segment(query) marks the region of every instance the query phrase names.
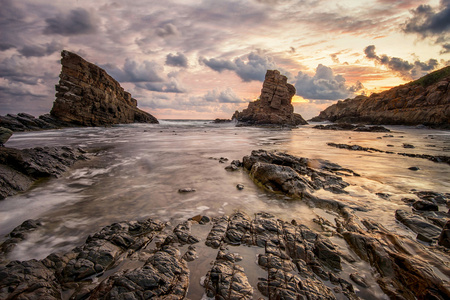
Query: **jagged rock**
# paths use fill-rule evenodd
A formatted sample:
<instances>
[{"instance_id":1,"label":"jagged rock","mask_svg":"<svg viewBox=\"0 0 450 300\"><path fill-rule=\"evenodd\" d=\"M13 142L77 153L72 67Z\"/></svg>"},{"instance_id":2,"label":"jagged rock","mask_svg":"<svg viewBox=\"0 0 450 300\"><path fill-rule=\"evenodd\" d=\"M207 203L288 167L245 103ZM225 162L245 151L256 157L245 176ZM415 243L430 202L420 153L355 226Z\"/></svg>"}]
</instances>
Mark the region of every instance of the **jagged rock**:
<instances>
[{"instance_id":1,"label":"jagged rock","mask_svg":"<svg viewBox=\"0 0 450 300\"><path fill-rule=\"evenodd\" d=\"M445 247L450 249L450 219L445 225L438 239L438 244Z\"/></svg>"},{"instance_id":2,"label":"jagged rock","mask_svg":"<svg viewBox=\"0 0 450 300\"><path fill-rule=\"evenodd\" d=\"M31 149L25 149L21 150L17 149L2 147L0 149L0 178L2 182L0 186L0 199L13 195L19 192L27 190L37 179L48 177L58 177L77 161L87 159L82 149L77 149L65 147L39 147Z\"/></svg>"},{"instance_id":3,"label":"jagged rock","mask_svg":"<svg viewBox=\"0 0 450 300\"><path fill-rule=\"evenodd\" d=\"M119 83L115 80L102 69L95 65L88 62L76 54L63 50L61 62L62 66L59 83L56 87L56 99L50 112L51 116L61 121L82 126L101 126L106 125L138 122L143 123L158 123L157 119L151 115L137 108L137 101L127 92L121 87Z\"/></svg>"},{"instance_id":4,"label":"jagged rock","mask_svg":"<svg viewBox=\"0 0 450 300\"><path fill-rule=\"evenodd\" d=\"M360 95L354 98L340 101L324 110L316 117L310 121L324 121L354 123L383 124L400 125L422 125L446 128L450 128L450 67L446 67L410 83L396 87L380 93L374 93L369 97Z\"/></svg>"},{"instance_id":5,"label":"jagged rock","mask_svg":"<svg viewBox=\"0 0 450 300\"><path fill-rule=\"evenodd\" d=\"M1 254L5 255L12 251L13 248L20 242L26 239L27 235L31 232L35 230L43 224L39 221L30 219L25 221L20 225L15 228L8 234L7 238L0 246L0 263L1 261Z\"/></svg>"},{"instance_id":6,"label":"jagged rock","mask_svg":"<svg viewBox=\"0 0 450 300\"><path fill-rule=\"evenodd\" d=\"M413 207L417 210L424 211L437 211L439 210L438 205L430 201L422 200L418 200L413 203Z\"/></svg>"},{"instance_id":7,"label":"jagged rock","mask_svg":"<svg viewBox=\"0 0 450 300\"><path fill-rule=\"evenodd\" d=\"M271 191L281 192L289 195L303 199L312 199L314 190L323 189L328 190L334 193L346 193L344 189L348 184L338 175L345 176L357 176L357 174L336 164L323 160L310 160L306 158L299 158L284 153L276 152L272 153L264 150L254 150L250 156L243 157L243 164L244 168L250 171L250 175L255 181Z\"/></svg>"},{"instance_id":8,"label":"jagged rock","mask_svg":"<svg viewBox=\"0 0 450 300\"><path fill-rule=\"evenodd\" d=\"M253 299L253 289L250 284L244 270L240 265L236 264L236 258L232 255L226 254L220 251L219 251L218 255L211 270L207 274L204 283L207 297L218 299Z\"/></svg>"},{"instance_id":9,"label":"jagged rock","mask_svg":"<svg viewBox=\"0 0 450 300\"><path fill-rule=\"evenodd\" d=\"M113 275L99 285L91 294L91 299L150 299L154 298L163 299L184 299L186 295L189 284L189 270L185 261L180 258L180 253L178 249L171 246L164 246L162 249L150 256L144 266L130 271L124 271L118 274Z\"/></svg>"},{"instance_id":10,"label":"jagged rock","mask_svg":"<svg viewBox=\"0 0 450 300\"><path fill-rule=\"evenodd\" d=\"M421 240L426 242L430 242L435 239L437 239L441 232L440 228L428 222L423 218L417 215L412 214L407 212L403 210L397 210L395 213L395 218L413 231L418 234L417 238Z\"/></svg>"},{"instance_id":11,"label":"jagged rock","mask_svg":"<svg viewBox=\"0 0 450 300\"><path fill-rule=\"evenodd\" d=\"M260 99L249 103L248 108L240 112L236 111L232 117L232 119L237 120L239 125L281 125L294 126L308 124L299 114L294 113L294 109L291 103L292 98L295 94L296 91L294 86L287 83L287 77L280 74L280 72L276 70L268 70L265 76L265 78L261 92Z\"/></svg>"}]
</instances>

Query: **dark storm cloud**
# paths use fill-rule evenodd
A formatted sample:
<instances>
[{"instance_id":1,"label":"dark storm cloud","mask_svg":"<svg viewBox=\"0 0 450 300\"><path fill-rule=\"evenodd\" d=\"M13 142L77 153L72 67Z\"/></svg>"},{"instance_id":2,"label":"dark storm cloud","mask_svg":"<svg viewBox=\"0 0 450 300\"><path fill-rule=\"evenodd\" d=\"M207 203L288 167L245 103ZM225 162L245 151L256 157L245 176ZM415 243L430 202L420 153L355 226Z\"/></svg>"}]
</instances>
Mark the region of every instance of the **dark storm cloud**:
<instances>
[{"instance_id":1,"label":"dark storm cloud","mask_svg":"<svg viewBox=\"0 0 450 300\"><path fill-rule=\"evenodd\" d=\"M52 42L41 46L39 45L30 45L22 47L19 51L20 54L26 57L40 57L50 55L54 53L54 52L58 52L62 50L62 45L56 42Z\"/></svg>"},{"instance_id":2,"label":"dark storm cloud","mask_svg":"<svg viewBox=\"0 0 450 300\"><path fill-rule=\"evenodd\" d=\"M269 57L258 54L258 53L253 52L241 58L237 58L234 60L209 59L204 58L200 58L200 63L202 63L209 67L215 71L220 72L227 70L234 71L244 82L257 81L264 81L265 76L267 69L276 69L276 65L274 61Z\"/></svg>"},{"instance_id":3,"label":"dark storm cloud","mask_svg":"<svg viewBox=\"0 0 450 300\"><path fill-rule=\"evenodd\" d=\"M414 33L418 35L422 38L433 38L436 44L441 44L443 47L442 53L450 52L447 46L450 39L450 0L441 0L439 9L437 10L429 5L421 5L411 11L413 16L403 24L403 30L407 33Z\"/></svg>"},{"instance_id":4,"label":"dark storm cloud","mask_svg":"<svg viewBox=\"0 0 450 300\"><path fill-rule=\"evenodd\" d=\"M183 54L179 52L176 55L172 54L171 53L166 56L166 65L179 67L186 68L188 67L188 61L187 57Z\"/></svg>"},{"instance_id":5,"label":"dark storm cloud","mask_svg":"<svg viewBox=\"0 0 450 300\"><path fill-rule=\"evenodd\" d=\"M312 77L300 71L297 76L295 86L297 91L296 93L306 99L321 100L334 100L346 98L354 95L354 93L363 88L362 84L358 82L353 86L350 87L346 85L346 79L341 75L334 75L332 69L319 63L316 69L316 74Z\"/></svg>"},{"instance_id":6,"label":"dark storm cloud","mask_svg":"<svg viewBox=\"0 0 450 300\"><path fill-rule=\"evenodd\" d=\"M165 37L178 34L178 31L175 25L168 23L169 24L165 24L155 30L156 34L161 37Z\"/></svg>"},{"instance_id":7,"label":"dark storm cloud","mask_svg":"<svg viewBox=\"0 0 450 300\"><path fill-rule=\"evenodd\" d=\"M387 67L391 70L399 74L406 79L416 79L421 77L425 75L431 71L437 68L439 64L437 60L431 59L427 62L423 62L416 60L413 64L407 61L397 57L390 57L385 54L379 56L376 53L374 45L369 45L363 50L367 58L373 60L378 64L383 65Z\"/></svg>"},{"instance_id":8,"label":"dark storm cloud","mask_svg":"<svg viewBox=\"0 0 450 300\"><path fill-rule=\"evenodd\" d=\"M82 34L87 34L96 32L96 27L93 16L86 10L82 8L72 9L67 15L59 15L55 17L45 19L46 27L44 30L44 34L59 34L65 36L77 35Z\"/></svg>"}]
</instances>

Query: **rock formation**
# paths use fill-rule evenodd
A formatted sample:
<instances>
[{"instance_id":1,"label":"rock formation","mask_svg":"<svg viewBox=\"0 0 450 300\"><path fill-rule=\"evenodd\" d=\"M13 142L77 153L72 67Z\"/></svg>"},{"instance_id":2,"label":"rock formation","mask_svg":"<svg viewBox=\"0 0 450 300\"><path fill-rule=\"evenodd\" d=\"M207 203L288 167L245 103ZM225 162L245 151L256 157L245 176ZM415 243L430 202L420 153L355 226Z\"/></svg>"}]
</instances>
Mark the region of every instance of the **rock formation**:
<instances>
[{"instance_id":1,"label":"rock formation","mask_svg":"<svg viewBox=\"0 0 450 300\"><path fill-rule=\"evenodd\" d=\"M294 109L291 103L292 98L296 92L295 87L287 82L287 77L280 74L280 72L276 70L268 70L266 74L261 92L260 99L249 103L248 108L240 112L236 111L232 118L236 120L243 125L283 125L294 126L308 124L299 114L294 113Z\"/></svg>"},{"instance_id":2,"label":"rock formation","mask_svg":"<svg viewBox=\"0 0 450 300\"><path fill-rule=\"evenodd\" d=\"M1 147L0 150L0 200L7 197L26 190L37 180L41 178L52 177L58 177L72 165L77 161L83 159L87 159L84 155L85 152L81 149L75 149L68 147L51 147L27 149L20 150L11 148Z\"/></svg>"},{"instance_id":3,"label":"rock formation","mask_svg":"<svg viewBox=\"0 0 450 300\"><path fill-rule=\"evenodd\" d=\"M340 101L324 110L319 115L310 121L323 121L376 124L407 125L417 125L421 124L434 127L450 128L450 66L425 76L415 81L391 89L380 93L373 94L369 97L363 96L357 96L356 98Z\"/></svg>"},{"instance_id":4,"label":"rock formation","mask_svg":"<svg viewBox=\"0 0 450 300\"><path fill-rule=\"evenodd\" d=\"M157 119L151 115L137 108L137 100L131 97L130 93L126 92L116 80L115 80L102 69L73 53L64 50L61 54L62 56L61 62L62 66L59 83L56 87L56 99L50 114L59 120L83 126L99 126L113 124L131 123L135 122L150 123L158 123Z\"/></svg>"}]
</instances>

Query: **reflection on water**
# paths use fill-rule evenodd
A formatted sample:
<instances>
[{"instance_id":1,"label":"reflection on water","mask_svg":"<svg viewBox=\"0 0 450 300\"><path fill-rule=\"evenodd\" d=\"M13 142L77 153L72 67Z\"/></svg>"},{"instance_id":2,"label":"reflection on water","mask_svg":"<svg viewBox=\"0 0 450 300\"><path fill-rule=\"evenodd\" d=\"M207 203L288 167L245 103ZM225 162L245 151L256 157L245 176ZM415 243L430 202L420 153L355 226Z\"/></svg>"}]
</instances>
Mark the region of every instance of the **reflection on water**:
<instances>
[{"instance_id":1,"label":"reflection on water","mask_svg":"<svg viewBox=\"0 0 450 300\"><path fill-rule=\"evenodd\" d=\"M228 164L219 163L218 158L239 159L256 149L278 150L302 157L326 159L353 170L362 177L345 178L350 184L347 195L335 195L322 191L318 192L321 197L333 197L359 208L357 213L366 218L374 218L391 230L407 234L404 228L395 222L394 209L409 209L400 199L409 195L413 189L450 192L450 169L448 165L435 163L427 160L383 153L371 153L339 149L327 146L327 142L354 144L387 151L437 155L449 155L450 141L450 132L393 126L391 134L341 131L318 131L310 125L291 130L237 127L232 124L214 124L204 121L163 121L159 124L138 124L99 128L74 128L37 132L15 133L6 146L21 148L41 146L69 145L96 149L90 160L79 163L62 177L41 183L28 192L0 201L0 232L2 236L27 219L41 219L44 225L16 248L9 258L18 259L42 258L54 251L66 251L81 243L91 233L112 222L152 217L164 221L176 222L200 214L215 216L241 210L250 215L262 211L269 212L284 220L298 219L317 231L321 229L311 220L317 216L333 219L328 213L283 196L270 194L256 186L244 171L228 172L223 168ZM180 194L178 188L196 188L194 193ZM389 193L391 197L384 200L375 193ZM403 149L403 143L413 144L415 149ZM420 167L418 172L408 170L411 166ZM246 187L242 190L235 189L239 183Z\"/></svg>"}]
</instances>

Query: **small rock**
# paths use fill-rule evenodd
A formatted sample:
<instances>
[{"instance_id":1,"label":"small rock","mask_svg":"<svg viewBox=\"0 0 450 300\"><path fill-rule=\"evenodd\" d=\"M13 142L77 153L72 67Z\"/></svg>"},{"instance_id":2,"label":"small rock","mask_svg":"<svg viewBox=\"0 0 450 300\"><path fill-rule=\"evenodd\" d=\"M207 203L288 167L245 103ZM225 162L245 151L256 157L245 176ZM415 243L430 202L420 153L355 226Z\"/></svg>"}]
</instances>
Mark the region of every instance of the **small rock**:
<instances>
[{"instance_id":1,"label":"small rock","mask_svg":"<svg viewBox=\"0 0 450 300\"><path fill-rule=\"evenodd\" d=\"M244 185L242 184L237 184L236 188L239 190L243 190L244 189Z\"/></svg>"},{"instance_id":2,"label":"small rock","mask_svg":"<svg viewBox=\"0 0 450 300\"><path fill-rule=\"evenodd\" d=\"M181 188L177 191L180 193L187 193L193 192L197 191L193 188Z\"/></svg>"},{"instance_id":3,"label":"small rock","mask_svg":"<svg viewBox=\"0 0 450 300\"><path fill-rule=\"evenodd\" d=\"M366 281L364 277L359 274L360 273L355 272L350 274L350 278L357 284L362 287L367 288L371 286L366 282Z\"/></svg>"},{"instance_id":4,"label":"small rock","mask_svg":"<svg viewBox=\"0 0 450 300\"><path fill-rule=\"evenodd\" d=\"M450 249L450 219L445 225L441 233L438 238L438 244L445 247Z\"/></svg>"},{"instance_id":5,"label":"small rock","mask_svg":"<svg viewBox=\"0 0 450 300\"><path fill-rule=\"evenodd\" d=\"M403 143L403 148L414 148L416 147L411 144Z\"/></svg>"},{"instance_id":6,"label":"small rock","mask_svg":"<svg viewBox=\"0 0 450 300\"><path fill-rule=\"evenodd\" d=\"M418 200L413 203L413 207L418 210L425 211L437 211L439 210L438 205L430 201L422 200Z\"/></svg>"},{"instance_id":7,"label":"small rock","mask_svg":"<svg viewBox=\"0 0 450 300\"><path fill-rule=\"evenodd\" d=\"M408 169L413 171L417 171L421 169L420 168L415 166L411 167L408 168Z\"/></svg>"}]
</instances>

